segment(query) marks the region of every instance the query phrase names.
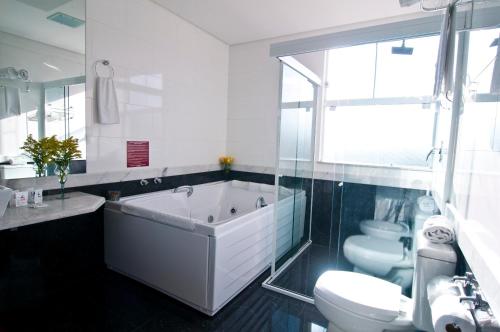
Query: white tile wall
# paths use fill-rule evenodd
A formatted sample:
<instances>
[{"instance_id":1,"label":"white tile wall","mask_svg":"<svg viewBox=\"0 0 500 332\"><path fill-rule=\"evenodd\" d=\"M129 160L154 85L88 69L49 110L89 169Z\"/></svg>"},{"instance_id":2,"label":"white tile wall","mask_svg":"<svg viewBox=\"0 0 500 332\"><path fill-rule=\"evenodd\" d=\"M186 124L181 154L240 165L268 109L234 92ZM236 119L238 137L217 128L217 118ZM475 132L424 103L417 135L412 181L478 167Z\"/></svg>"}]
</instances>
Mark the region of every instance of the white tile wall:
<instances>
[{"instance_id":1,"label":"white tile wall","mask_svg":"<svg viewBox=\"0 0 500 332\"><path fill-rule=\"evenodd\" d=\"M461 116L453 188L452 206L450 216L455 219L458 229L458 240L460 247L472 270L475 274L485 294L497 317L500 316L500 253L500 206L498 201L500 184L500 152L493 151L491 147L491 139L495 131L495 117L500 116L500 103L487 103L490 105L480 105L472 103L467 103Z\"/></svg>"},{"instance_id":2,"label":"white tile wall","mask_svg":"<svg viewBox=\"0 0 500 332\"><path fill-rule=\"evenodd\" d=\"M230 47L229 78L228 121L227 153L235 157L237 163L256 166L274 167L275 163L277 128L277 117L279 86L279 61L269 56L270 41L264 41Z\"/></svg>"},{"instance_id":3,"label":"white tile wall","mask_svg":"<svg viewBox=\"0 0 500 332\"><path fill-rule=\"evenodd\" d=\"M226 129L229 49L227 45L148 0L87 0L87 55L87 148L88 152L87 173L96 173L126 170L126 140L150 140L150 168L157 168L177 166L209 165L215 163L218 157L226 151ZM93 64L98 59L109 59L115 71L115 78L121 123L116 125L101 125L96 123L93 106L94 78ZM106 69L99 66L99 72L106 75Z\"/></svg>"}]
</instances>

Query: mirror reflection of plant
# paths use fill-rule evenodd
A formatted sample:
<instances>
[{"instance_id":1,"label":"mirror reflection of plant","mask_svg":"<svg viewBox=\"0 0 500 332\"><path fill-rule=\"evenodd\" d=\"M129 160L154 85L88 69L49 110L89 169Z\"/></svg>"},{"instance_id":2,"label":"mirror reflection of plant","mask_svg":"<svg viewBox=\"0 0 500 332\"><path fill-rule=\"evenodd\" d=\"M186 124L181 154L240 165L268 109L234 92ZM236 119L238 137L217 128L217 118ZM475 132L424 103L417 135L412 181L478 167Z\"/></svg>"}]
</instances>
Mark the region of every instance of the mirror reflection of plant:
<instances>
[{"instance_id":1,"label":"mirror reflection of plant","mask_svg":"<svg viewBox=\"0 0 500 332\"><path fill-rule=\"evenodd\" d=\"M51 163L59 147L59 143L55 136L47 137L42 138L39 140L34 139L31 134L27 138L23 145L21 149L25 151L27 156L32 159L34 163L36 168L35 170L38 177L45 176L45 172L47 165Z\"/></svg>"}]
</instances>

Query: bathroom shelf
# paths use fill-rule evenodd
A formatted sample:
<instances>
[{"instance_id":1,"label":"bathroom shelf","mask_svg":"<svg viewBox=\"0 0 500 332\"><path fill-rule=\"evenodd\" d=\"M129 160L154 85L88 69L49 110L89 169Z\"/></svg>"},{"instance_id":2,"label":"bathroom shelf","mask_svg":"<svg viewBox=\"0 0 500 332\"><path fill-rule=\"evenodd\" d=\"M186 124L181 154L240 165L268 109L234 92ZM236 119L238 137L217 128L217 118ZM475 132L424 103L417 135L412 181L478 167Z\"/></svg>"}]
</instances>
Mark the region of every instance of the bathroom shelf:
<instances>
[{"instance_id":1,"label":"bathroom shelf","mask_svg":"<svg viewBox=\"0 0 500 332\"><path fill-rule=\"evenodd\" d=\"M0 230L10 229L23 226L80 215L94 212L105 203L105 198L80 192L66 193L66 199L62 200L58 199L59 195L54 195L44 196L44 203L48 206L39 208L22 207L12 208L7 208L3 217L0 218Z\"/></svg>"}]
</instances>

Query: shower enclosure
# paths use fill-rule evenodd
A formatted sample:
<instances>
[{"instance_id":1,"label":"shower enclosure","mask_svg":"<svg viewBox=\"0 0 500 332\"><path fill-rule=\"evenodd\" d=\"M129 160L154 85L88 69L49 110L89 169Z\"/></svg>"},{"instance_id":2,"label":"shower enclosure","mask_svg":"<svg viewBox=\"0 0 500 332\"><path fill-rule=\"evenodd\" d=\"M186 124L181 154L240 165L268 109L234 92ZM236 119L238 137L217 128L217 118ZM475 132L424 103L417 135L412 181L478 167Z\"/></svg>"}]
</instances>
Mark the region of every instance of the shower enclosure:
<instances>
[{"instance_id":1,"label":"shower enclosure","mask_svg":"<svg viewBox=\"0 0 500 332\"><path fill-rule=\"evenodd\" d=\"M313 186L315 139L315 128L319 89L321 82L319 77L293 57L284 57L280 59L281 75L278 132L277 167L275 176L276 192L276 207L283 198L281 194L281 188L293 189L294 195L294 204L287 210L275 209L276 218L283 218L285 213L287 219L293 221L284 227L275 223L274 238L282 245L278 248L276 244L273 249L272 276L262 285L284 293L308 301L308 298L291 292L285 288L276 284L275 278L280 276L282 272L289 268L291 263L305 251L311 244L311 204L313 200ZM287 242L280 241L279 239L286 236L292 232L291 240ZM280 256L276 253L286 252Z\"/></svg>"},{"instance_id":2,"label":"shower enclosure","mask_svg":"<svg viewBox=\"0 0 500 332\"><path fill-rule=\"evenodd\" d=\"M313 304L313 289L318 277L327 270L344 270L370 274L400 285L406 296L412 293L414 235L428 216L439 212L453 197L453 172L460 117L463 111L462 96L467 96L465 111L472 104L483 107L494 125L498 127L498 94L487 94L484 81L490 82L499 34L499 6L473 12L462 8L457 19L455 87L451 93L433 97L434 74L439 44L440 17L390 24L377 30L363 29L350 33L340 33L300 42L280 43L271 47L271 53L279 58L281 69L277 160L275 187L293 189L296 198L294 206L285 212L291 223L286 227L276 225L274 233L275 243L286 234L292 234L292 240L277 249L275 244L270 276L262 286ZM499 150L498 130L494 130L490 145L495 152ZM276 192L277 207L281 198L279 188ZM321 50L306 54L307 49Z\"/></svg>"}]
</instances>

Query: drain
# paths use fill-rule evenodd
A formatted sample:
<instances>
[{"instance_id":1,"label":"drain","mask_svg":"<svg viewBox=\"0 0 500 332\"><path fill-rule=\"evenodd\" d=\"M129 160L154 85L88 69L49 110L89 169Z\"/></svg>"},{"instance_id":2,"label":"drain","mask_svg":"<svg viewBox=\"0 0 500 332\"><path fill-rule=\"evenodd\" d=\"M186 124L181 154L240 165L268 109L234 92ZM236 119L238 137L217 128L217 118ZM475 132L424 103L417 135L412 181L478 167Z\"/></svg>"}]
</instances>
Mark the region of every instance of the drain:
<instances>
[{"instance_id":1,"label":"drain","mask_svg":"<svg viewBox=\"0 0 500 332\"><path fill-rule=\"evenodd\" d=\"M214 219L213 215L209 215L208 218L208 223L212 223L214 220Z\"/></svg>"},{"instance_id":2,"label":"drain","mask_svg":"<svg viewBox=\"0 0 500 332\"><path fill-rule=\"evenodd\" d=\"M231 215L233 215L237 213L237 209L234 207L232 207L230 211Z\"/></svg>"}]
</instances>

